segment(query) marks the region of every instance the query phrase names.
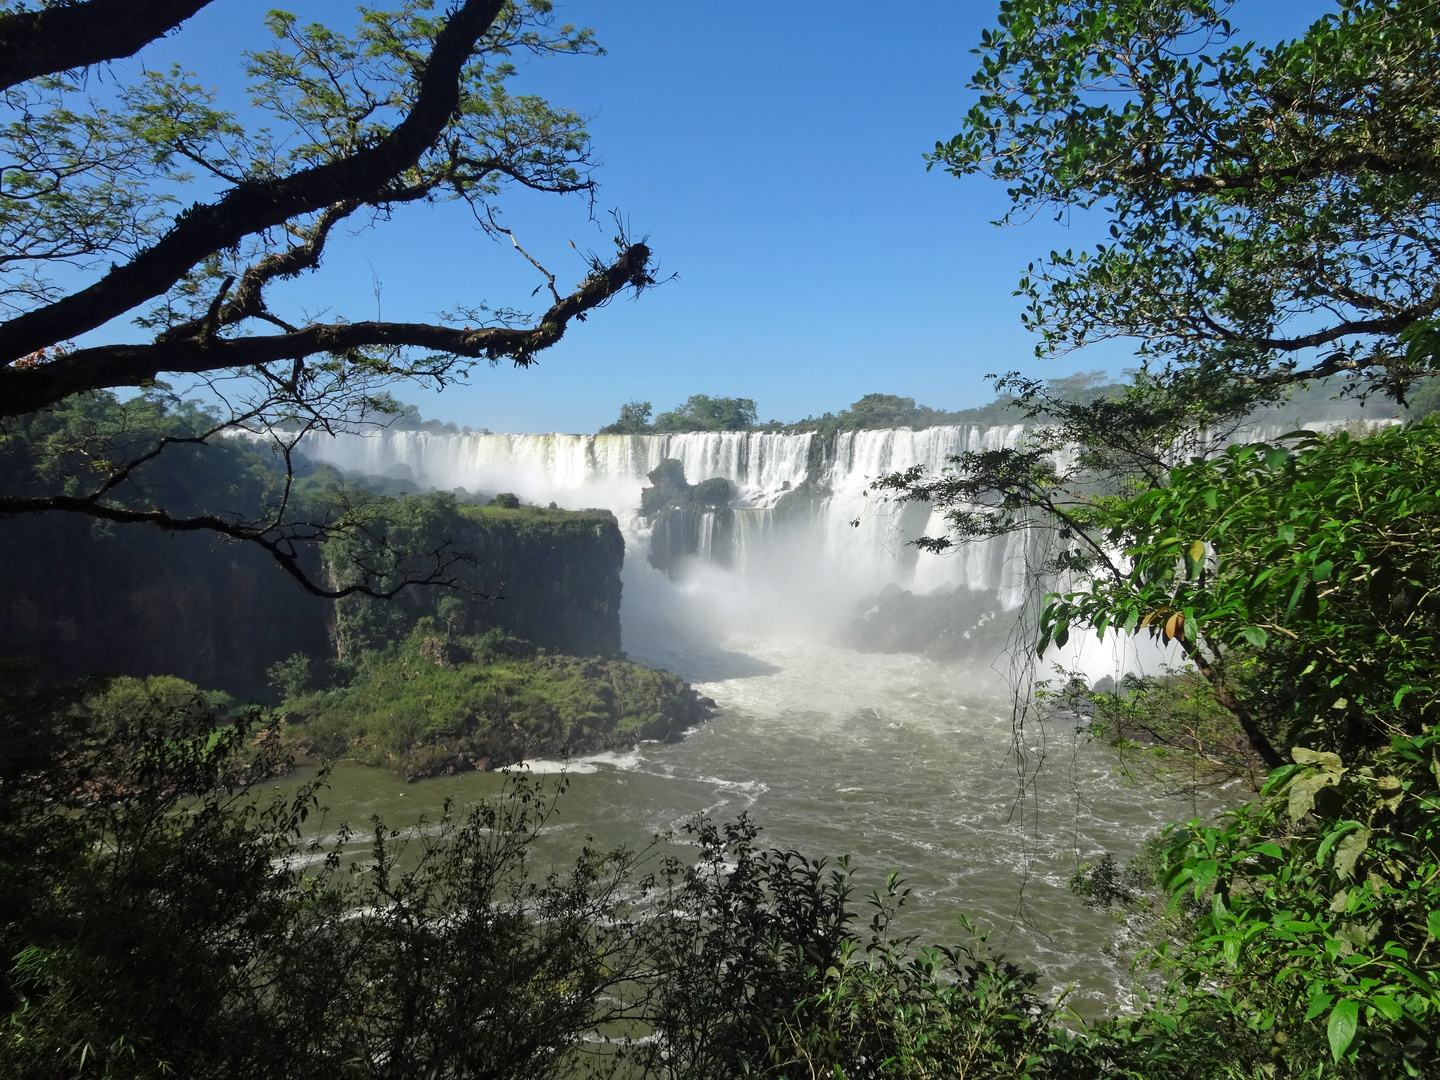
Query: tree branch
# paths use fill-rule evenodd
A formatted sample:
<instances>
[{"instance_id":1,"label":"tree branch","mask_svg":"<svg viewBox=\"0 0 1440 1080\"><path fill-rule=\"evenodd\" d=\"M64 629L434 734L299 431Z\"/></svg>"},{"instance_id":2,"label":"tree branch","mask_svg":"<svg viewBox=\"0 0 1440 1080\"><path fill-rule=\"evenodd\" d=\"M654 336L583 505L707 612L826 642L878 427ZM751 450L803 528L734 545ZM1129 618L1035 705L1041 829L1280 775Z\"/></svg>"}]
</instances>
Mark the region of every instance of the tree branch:
<instances>
[{"instance_id":1,"label":"tree branch","mask_svg":"<svg viewBox=\"0 0 1440 1080\"><path fill-rule=\"evenodd\" d=\"M650 249L643 242L627 246L612 264L597 268L575 291L556 302L533 328L495 327L464 329L422 323L366 322L312 325L290 333L229 339L205 335L146 344L100 346L73 351L49 362L0 368L0 416L23 414L53 404L76 392L112 387L142 385L163 372L196 372L261 365L281 360L297 360L318 353L339 353L369 347L418 347L453 356L494 360L509 356L522 366L530 364L535 353L560 341L571 319L580 319L628 287L640 290L655 283L649 269Z\"/></svg>"},{"instance_id":2,"label":"tree branch","mask_svg":"<svg viewBox=\"0 0 1440 1080\"><path fill-rule=\"evenodd\" d=\"M1252 714L1195 642L1182 635L1177 638L1186 654L1210 685L1216 701L1235 716L1251 746L1268 768L1273 770L1287 763L1285 758L1275 747Z\"/></svg>"},{"instance_id":3,"label":"tree branch","mask_svg":"<svg viewBox=\"0 0 1440 1080\"><path fill-rule=\"evenodd\" d=\"M353 200L364 201L382 194L387 183L416 164L446 128L459 104L461 76L478 43L503 8L503 0L468 0L449 17L436 37L424 69L412 110L398 125L372 143L343 158L271 180L246 182L231 189L214 204L196 204L177 217L175 226L155 244L76 293L0 324L0 362L10 362L94 328L161 294L212 253L236 246L244 237L334 204Z\"/></svg>"},{"instance_id":4,"label":"tree branch","mask_svg":"<svg viewBox=\"0 0 1440 1080\"><path fill-rule=\"evenodd\" d=\"M1232 331L1215 320L1206 312L1201 311L1199 317L1217 339L1227 342L1248 345L1263 350L1281 352L1296 352L1329 344L1348 336L1365 335L1397 335L1413 324L1433 315L1433 304L1410 308L1393 315L1364 319L1346 320L1321 330L1291 338L1276 338L1254 337Z\"/></svg>"},{"instance_id":5,"label":"tree branch","mask_svg":"<svg viewBox=\"0 0 1440 1080\"><path fill-rule=\"evenodd\" d=\"M128 56L173 29L211 0L89 0L79 3L0 15L0 90L31 79Z\"/></svg>"}]
</instances>

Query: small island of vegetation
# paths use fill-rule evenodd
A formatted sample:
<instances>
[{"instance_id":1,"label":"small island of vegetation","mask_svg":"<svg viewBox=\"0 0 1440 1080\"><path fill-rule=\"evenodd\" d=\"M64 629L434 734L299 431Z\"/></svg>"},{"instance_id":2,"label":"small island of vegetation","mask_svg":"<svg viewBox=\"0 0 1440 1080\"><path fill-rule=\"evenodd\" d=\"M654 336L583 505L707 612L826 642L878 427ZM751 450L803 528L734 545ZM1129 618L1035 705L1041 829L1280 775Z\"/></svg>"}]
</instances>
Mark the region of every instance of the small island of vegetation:
<instances>
[{"instance_id":1,"label":"small island of vegetation","mask_svg":"<svg viewBox=\"0 0 1440 1080\"><path fill-rule=\"evenodd\" d=\"M367 656L353 676L339 685L315 689L311 658L299 655L271 669L280 694L285 737L305 755L329 761L347 758L395 770L410 780L463 770L504 768L534 757L558 758L633 747L642 740L672 740L709 716L715 702L701 697L676 676L618 659L584 658L548 653L500 631L468 636L447 634L431 617L423 617L406 637L379 655Z\"/></svg>"}]
</instances>

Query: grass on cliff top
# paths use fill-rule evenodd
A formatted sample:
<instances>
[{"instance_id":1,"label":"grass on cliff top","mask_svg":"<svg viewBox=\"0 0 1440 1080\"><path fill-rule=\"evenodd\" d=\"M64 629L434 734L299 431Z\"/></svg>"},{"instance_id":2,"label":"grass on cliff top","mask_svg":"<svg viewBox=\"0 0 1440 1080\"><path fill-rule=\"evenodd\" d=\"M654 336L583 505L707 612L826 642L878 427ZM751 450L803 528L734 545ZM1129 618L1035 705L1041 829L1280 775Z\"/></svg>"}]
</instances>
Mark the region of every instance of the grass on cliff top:
<instances>
[{"instance_id":1,"label":"grass on cliff top","mask_svg":"<svg viewBox=\"0 0 1440 1080\"><path fill-rule=\"evenodd\" d=\"M461 503L458 507L461 513L477 521L490 521L541 522L562 523L576 521L614 521L614 514L607 509L595 508L576 510L558 508L554 509L527 505L514 508L490 505L477 505Z\"/></svg>"},{"instance_id":2,"label":"grass on cliff top","mask_svg":"<svg viewBox=\"0 0 1440 1080\"><path fill-rule=\"evenodd\" d=\"M591 751L626 745L687 717L690 707L682 679L630 662L544 654L496 630L480 636L450 636L436 630L433 620L425 619L388 654L370 657L347 686L292 695L283 702L289 736L311 753L325 759L352 758L425 776L440 762L496 766L529 756Z\"/></svg>"}]
</instances>

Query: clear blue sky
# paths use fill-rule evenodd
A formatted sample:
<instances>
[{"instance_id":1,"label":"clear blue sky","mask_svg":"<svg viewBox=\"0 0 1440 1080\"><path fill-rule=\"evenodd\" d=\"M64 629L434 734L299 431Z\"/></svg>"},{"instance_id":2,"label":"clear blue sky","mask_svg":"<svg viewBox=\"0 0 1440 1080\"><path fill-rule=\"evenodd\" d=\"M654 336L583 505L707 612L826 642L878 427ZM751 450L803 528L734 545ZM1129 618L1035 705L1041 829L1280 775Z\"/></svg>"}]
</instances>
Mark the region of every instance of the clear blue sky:
<instances>
[{"instance_id":1,"label":"clear blue sky","mask_svg":"<svg viewBox=\"0 0 1440 1080\"><path fill-rule=\"evenodd\" d=\"M991 0L933 0L914 4L703 2L696 0L558 0L561 18L594 28L608 55L527 61L518 87L595 116L590 126L602 164L595 222L582 201L517 193L503 202L506 222L566 286L582 277L583 265L567 243L604 250L613 229L605 211L617 207L678 279L635 300L619 301L578 325L532 369L486 368L441 395L401 392L428 416L500 431L594 431L634 396L665 410L694 392L755 398L762 418L794 419L841 408L868 391L904 394L935 407L959 408L991 399L986 373L1018 368L1044 376L1128 365L1130 349L1117 344L1050 361L1036 361L1011 290L1028 262L1053 248L1092 242L1093 221L1061 226L1047 219L1001 230L988 224L1004 211L1004 192L990 181L926 172L922 154L955 131L973 96L965 88L976 42L999 6ZM532 308L537 275L514 252L476 231L464 206L404 209L389 224L332 242L323 270L305 281L307 305L355 318L374 317L376 279L384 318L428 319L438 310L480 301ZM265 46L261 5L221 0L146 56L153 65L174 57L223 90L237 87L238 50ZM1242 29L1264 42L1295 33L1327 5L1309 0L1240 4ZM350 29L354 7L335 0L289 4L303 18Z\"/></svg>"}]
</instances>

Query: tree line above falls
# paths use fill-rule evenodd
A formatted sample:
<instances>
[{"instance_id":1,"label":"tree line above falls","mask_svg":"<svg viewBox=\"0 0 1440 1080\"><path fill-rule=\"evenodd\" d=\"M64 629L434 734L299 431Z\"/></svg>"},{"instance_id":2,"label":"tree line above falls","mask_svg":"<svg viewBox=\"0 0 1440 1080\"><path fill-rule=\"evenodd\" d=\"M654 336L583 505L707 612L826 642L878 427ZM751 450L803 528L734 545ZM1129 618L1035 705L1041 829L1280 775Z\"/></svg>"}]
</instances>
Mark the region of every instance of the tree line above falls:
<instances>
[{"instance_id":1,"label":"tree line above falls","mask_svg":"<svg viewBox=\"0 0 1440 1080\"><path fill-rule=\"evenodd\" d=\"M994 400L980 406L948 411L917 403L915 398L876 392L865 395L838 413L829 412L788 423L777 420L759 421L755 400L695 394L672 409L653 415L653 403L634 399L621 405L616 421L599 429L599 434L670 434L738 431L829 436L841 431L908 428L914 430L951 425L1002 425L1047 418L1050 413L1023 405L1020 396L1003 390ZM1257 411L1255 418L1277 422L1392 418L1400 414L1393 404L1335 397L1337 388L1322 382L1294 389L1282 400ZM1123 398L1129 384L1110 381L1106 371L1097 370L1046 380L1040 385L1050 400L1085 405L1099 400ZM1419 386L1403 410L1405 417L1416 420L1440 408L1440 381L1430 380Z\"/></svg>"}]
</instances>

